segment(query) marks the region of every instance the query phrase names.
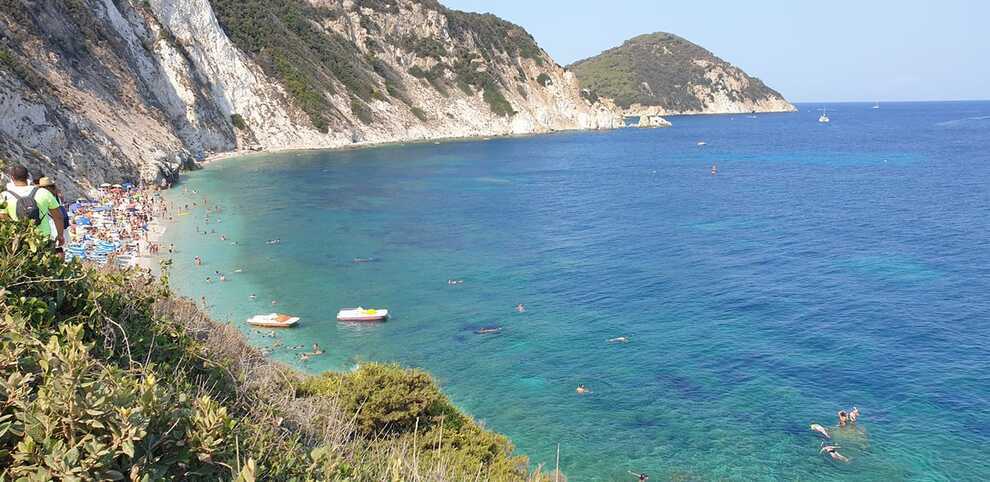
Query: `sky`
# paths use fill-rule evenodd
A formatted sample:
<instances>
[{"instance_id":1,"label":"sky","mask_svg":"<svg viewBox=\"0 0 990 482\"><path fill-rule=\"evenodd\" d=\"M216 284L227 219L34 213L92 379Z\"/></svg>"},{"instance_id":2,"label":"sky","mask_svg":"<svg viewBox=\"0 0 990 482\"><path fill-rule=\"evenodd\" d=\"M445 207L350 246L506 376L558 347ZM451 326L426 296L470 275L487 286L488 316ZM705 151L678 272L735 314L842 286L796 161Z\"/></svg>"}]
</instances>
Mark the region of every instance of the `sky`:
<instances>
[{"instance_id":1,"label":"sky","mask_svg":"<svg viewBox=\"0 0 990 482\"><path fill-rule=\"evenodd\" d=\"M559 64L566 65L621 44L624 40L640 34L661 31L677 34L707 49L763 81L793 102L850 101L945 100L990 99L990 0L855 0L717 0L699 1L641 0L440 0L448 7L464 11L490 12L526 28Z\"/></svg>"}]
</instances>

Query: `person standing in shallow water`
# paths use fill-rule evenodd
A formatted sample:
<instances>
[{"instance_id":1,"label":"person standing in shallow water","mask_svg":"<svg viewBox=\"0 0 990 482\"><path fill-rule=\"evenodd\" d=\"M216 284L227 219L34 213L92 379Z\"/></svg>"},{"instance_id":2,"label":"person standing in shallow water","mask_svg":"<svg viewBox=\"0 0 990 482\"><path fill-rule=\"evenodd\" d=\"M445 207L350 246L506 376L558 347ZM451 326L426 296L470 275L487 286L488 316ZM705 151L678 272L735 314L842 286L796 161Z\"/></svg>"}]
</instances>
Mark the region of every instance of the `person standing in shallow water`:
<instances>
[{"instance_id":1,"label":"person standing in shallow water","mask_svg":"<svg viewBox=\"0 0 990 482\"><path fill-rule=\"evenodd\" d=\"M837 414L839 427L844 427L847 425L848 419L849 418L847 414L844 410L840 410Z\"/></svg>"}]
</instances>

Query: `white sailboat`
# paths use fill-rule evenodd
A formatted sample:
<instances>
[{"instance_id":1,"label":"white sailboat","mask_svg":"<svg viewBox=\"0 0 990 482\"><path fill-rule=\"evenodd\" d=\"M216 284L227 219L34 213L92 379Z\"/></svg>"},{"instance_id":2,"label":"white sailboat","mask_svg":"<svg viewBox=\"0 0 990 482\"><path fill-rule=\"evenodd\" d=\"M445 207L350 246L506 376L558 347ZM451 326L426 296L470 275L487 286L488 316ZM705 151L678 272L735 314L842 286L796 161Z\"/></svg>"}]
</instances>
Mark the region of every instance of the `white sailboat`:
<instances>
[{"instance_id":1,"label":"white sailboat","mask_svg":"<svg viewBox=\"0 0 990 482\"><path fill-rule=\"evenodd\" d=\"M829 123L830 119L827 114L825 108L821 108L822 113L818 120L819 123Z\"/></svg>"},{"instance_id":2,"label":"white sailboat","mask_svg":"<svg viewBox=\"0 0 990 482\"><path fill-rule=\"evenodd\" d=\"M880 105L878 100L872 108L873 109L880 109Z\"/></svg>"}]
</instances>

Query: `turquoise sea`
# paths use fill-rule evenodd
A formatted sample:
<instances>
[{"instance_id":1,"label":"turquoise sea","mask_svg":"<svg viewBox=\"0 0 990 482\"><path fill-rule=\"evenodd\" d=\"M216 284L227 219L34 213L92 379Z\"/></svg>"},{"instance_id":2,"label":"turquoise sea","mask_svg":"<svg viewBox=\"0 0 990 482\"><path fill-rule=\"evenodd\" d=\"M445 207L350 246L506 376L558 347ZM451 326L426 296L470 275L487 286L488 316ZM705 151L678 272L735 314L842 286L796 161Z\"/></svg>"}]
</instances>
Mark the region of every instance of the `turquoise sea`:
<instances>
[{"instance_id":1,"label":"turquoise sea","mask_svg":"<svg viewBox=\"0 0 990 482\"><path fill-rule=\"evenodd\" d=\"M513 441L533 462L551 465L559 442L562 468L572 481L631 480L626 470L649 473L652 480L990 480L990 102L828 105L831 125L817 123L819 105L803 105L797 114L674 117L671 129L563 133L530 137L247 156L218 162L187 176L170 198L199 205L168 230L178 249L171 272L173 287L188 296L208 298L213 315L241 326L249 315L277 310L302 316L302 326L282 335L287 344L318 342L329 353L304 363L287 349L272 356L308 371L346 370L363 361L393 361L433 372L455 403ZM836 425L836 412L856 405L862 412L858 430L839 430L836 439L852 462L839 465L818 455L819 441L808 424ZM358 305L390 308L395 317L384 324L350 325L334 321L337 309ZM202 197L224 209L204 221ZM475 329L502 326L498 335L477 335ZM272 342L244 328L260 347ZM229 281L205 283L220 270ZM586 396L574 393L580 383L592 389ZM606 343L623 335L630 343Z\"/></svg>"}]
</instances>

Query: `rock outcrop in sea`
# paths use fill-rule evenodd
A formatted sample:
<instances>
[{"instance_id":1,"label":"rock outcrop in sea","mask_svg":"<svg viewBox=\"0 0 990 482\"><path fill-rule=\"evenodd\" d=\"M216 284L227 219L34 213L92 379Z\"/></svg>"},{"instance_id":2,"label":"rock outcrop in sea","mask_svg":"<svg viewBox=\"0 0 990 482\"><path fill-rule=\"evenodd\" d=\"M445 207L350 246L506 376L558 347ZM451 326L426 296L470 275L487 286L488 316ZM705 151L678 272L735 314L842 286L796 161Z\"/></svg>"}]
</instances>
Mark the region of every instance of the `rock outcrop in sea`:
<instances>
[{"instance_id":1,"label":"rock outcrop in sea","mask_svg":"<svg viewBox=\"0 0 990 482\"><path fill-rule=\"evenodd\" d=\"M574 74L557 65L524 29L496 17L450 10L431 0L0 0L0 156L54 176L77 193L100 183L127 180L163 181L173 178L180 167L219 152L331 147L456 137L536 133L569 129L596 129L622 126L620 112L610 100L590 96L581 90Z\"/></svg>"}]
</instances>

